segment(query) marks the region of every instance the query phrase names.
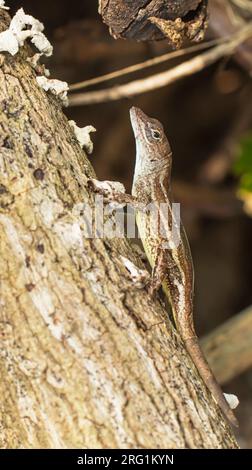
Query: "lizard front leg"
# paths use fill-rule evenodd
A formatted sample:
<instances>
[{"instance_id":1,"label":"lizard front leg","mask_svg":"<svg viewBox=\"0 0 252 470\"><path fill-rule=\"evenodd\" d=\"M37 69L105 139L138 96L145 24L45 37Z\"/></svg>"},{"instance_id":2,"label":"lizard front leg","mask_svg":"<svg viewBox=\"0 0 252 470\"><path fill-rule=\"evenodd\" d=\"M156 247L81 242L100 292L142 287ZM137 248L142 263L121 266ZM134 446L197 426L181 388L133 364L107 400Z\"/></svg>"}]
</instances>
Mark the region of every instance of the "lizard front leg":
<instances>
[{"instance_id":1,"label":"lizard front leg","mask_svg":"<svg viewBox=\"0 0 252 470\"><path fill-rule=\"evenodd\" d=\"M101 181L94 179L89 179L87 184L92 191L104 197L106 203L116 203L123 206L129 204L136 210L143 212L145 211L145 205L136 197L126 193L123 184L118 182L110 181Z\"/></svg>"},{"instance_id":2,"label":"lizard front leg","mask_svg":"<svg viewBox=\"0 0 252 470\"><path fill-rule=\"evenodd\" d=\"M151 297L155 296L154 295L162 285L167 271L166 258L164 249L160 245L157 250L157 254L154 265L152 270L152 274L151 279L148 284L147 287L148 292Z\"/></svg>"}]
</instances>

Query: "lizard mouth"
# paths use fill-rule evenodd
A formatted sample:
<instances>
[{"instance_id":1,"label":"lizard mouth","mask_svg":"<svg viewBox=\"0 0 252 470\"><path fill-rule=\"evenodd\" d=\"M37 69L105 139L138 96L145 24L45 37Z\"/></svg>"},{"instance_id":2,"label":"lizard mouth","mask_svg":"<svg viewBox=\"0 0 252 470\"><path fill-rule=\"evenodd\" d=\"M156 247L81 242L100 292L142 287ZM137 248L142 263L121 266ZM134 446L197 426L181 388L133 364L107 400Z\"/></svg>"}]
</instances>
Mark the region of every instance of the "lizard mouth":
<instances>
[{"instance_id":1,"label":"lizard mouth","mask_svg":"<svg viewBox=\"0 0 252 470\"><path fill-rule=\"evenodd\" d=\"M139 108L133 106L130 110L130 118L132 127L136 138L137 138L140 131L140 126L144 119L147 119L147 117L143 111Z\"/></svg>"},{"instance_id":2,"label":"lizard mouth","mask_svg":"<svg viewBox=\"0 0 252 470\"><path fill-rule=\"evenodd\" d=\"M143 111L141 109L134 106L130 108L130 117L133 118L133 119L138 117L138 118L142 117L143 118L147 118L147 117Z\"/></svg>"}]
</instances>

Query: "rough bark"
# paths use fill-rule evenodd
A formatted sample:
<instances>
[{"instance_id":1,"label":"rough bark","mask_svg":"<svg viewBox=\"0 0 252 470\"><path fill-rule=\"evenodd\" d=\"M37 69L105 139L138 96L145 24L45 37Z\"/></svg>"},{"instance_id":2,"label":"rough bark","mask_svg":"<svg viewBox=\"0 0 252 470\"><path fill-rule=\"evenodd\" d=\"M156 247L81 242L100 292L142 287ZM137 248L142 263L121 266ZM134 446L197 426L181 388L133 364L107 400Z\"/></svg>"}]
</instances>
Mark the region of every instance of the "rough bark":
<instances>
[{"instance_id":1,"label":"rough bark","mask_svg":"<svg viewBox=\"0 0 252 470\"><path fill-rule=\"evenodd\" d=\"M207 19L207 10L208 0L115 0L99 0L99 10L105 23L109 26L111 34L116 38L120 38L133 39L139 41L145 41L167 39L167 34L162 31L154 24L150 23L150 18L154 17L159 19L175 21L179 19L183 21L183 27L180 23L180 31L182 35L182 28L184 32L187 37L187 27L205 30Z\"/></svg>"},{"instance_id":2,"label":"rough bark","mask_svg":"<svg viewBox=\"0 0 252 470\"><path fill-rule=\"evenodd\" d=\"M0 53L0 344L0 448L7 448L73 448L185 448L233 448L237 446L232 433L203 384L159 301L150 300L145 290L135 287L122 261L122 255L134 262L139 263L126 239L112 240L89 239L84 236L85 224L81 211L84 202L93 203L93 195L87 191L87 179L93 175L93 171L56 99L39 88L35 79L36 73L25 59L26 51L14 57Z\"/></svg>"}]
</instances>

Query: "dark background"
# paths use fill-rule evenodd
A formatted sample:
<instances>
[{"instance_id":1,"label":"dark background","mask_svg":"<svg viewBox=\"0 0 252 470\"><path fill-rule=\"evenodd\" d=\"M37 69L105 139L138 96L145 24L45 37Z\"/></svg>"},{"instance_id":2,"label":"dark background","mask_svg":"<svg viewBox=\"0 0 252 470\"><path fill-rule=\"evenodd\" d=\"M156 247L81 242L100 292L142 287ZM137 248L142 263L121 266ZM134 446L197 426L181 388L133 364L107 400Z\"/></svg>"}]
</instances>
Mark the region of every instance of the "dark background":
<instances>
[{"instance_id":1,"label":"dark background","mask_svg":"<svg viewBox=\"0 0 252 470\"><path fill-rule=\"evenodd\" d=\"M196 287L195 298L195 322L199 335L205 334L224 321L252 304L251 279L252 275L251 220L243 211L242 204L236 197L237 181L232 172L233 160L237 154L242 135L252 129L252 115L251 108L252 84L247 71L230 58L226 58L200 73L170 86L132 99L76 108L68 108L65 113L80 126L92 124L97 128L97 133L92 135L95 145L91 161L100 179L120 180L130 192L134 164L135 148L128 112L131 105L139 106L148 114L162 121L169 137L174 153L173 178L176 200L182 203L183 218L191 245L195 268ZM51 1L17 0L7 0L13 14L20 6L44 23L46 34L54 46L54 55L47 63L53 77L72 83L97 76L144 60L169 50L168 42L150 43L135 43L111 38L107 29L97 12L98 2L91 0L55 0ZM238 394L241 404L236 412L241 426L237 436L242 447L252 447L252 371L247 371L224 387L225 391ZM168 68L166 64L122 79L121 83ZM210 29L207 37L213 36Z\"/></svg>"}]
</instances>

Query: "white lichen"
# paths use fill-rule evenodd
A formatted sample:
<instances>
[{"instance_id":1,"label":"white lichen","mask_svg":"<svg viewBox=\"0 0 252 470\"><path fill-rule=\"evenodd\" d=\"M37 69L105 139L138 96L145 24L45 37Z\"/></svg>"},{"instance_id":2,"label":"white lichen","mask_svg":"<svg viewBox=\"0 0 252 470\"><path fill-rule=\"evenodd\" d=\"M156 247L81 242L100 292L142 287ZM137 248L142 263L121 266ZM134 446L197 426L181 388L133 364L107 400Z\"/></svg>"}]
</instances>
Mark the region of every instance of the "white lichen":
<instances>
[{"instance_id":1,"label":"white lichen","mask_svg":"<svg viewBox=\"0 0 252 470\"><path fill-rule=\"evenodd\" d=\"M59 341L61 341L65 334L63 323L57 322L54 321L55 306L50 290L46 287L42 286L38 286L32 290L29 294L32 302L43 319L53 337Z\"/></svg>"},{"instance_id":2,"label":"white lichen","mask_svg":"<svg viewBox=\"0 0 252 470\"><path fill-rule=\"evenodd\" d=\"M9 29L5 31L0 33L0 52L8 52L12 55L14 55L18 52L19 46L18 40L17 39L12 32Z\"/></svg>"},{"instance_id":3,"label":"white lichen","mask_svg":"<svg viewBox=\"0 0 252 470\"><path fill-rule=\"evenodd\" d=\"M70 126L73 128L75 135L81 147L85 149L88 154L91 154L93 151L93 143L90 136L90 133L95 132L96 132L96 130L93 126L89 125L82 128L78 127L75 122L76 121L70 120L72 121L69 121Z\"/></svg>"},{"instance_id":4,"label":"white lichen","mask_svg":"<svg viewBox=\"0 0 252 470\"><path fill-rule=\"evenodd\" d=\"M39 63L40 59L43 55L43 53L36 53L31 57L27 57L27 59L26 59L37 72L39 64L40 66L41 67L43 67L43 72L42 72L45 77L50 77L50 73L49 69L47 69L44 65L44 63L42 66ZM41 72L41 68L40 69L40 74Z\"/></svg>"},{"instance_id":5,"label":"white lichen","mask_svg":"<svg viewBox=\"0 0 252 470\"><path fill-rule=\"evenodd\" d=\"M45 91L49 91L60 98L65 106L67 106L68 102L67 93L69 89L68 83L55 79L48 79L47 77L43 76L38 76L40 77L36 77L36 79L40 87L44 89Z\"/></svg>"},{"instance_id":6,"label":"white lichen","mask_svg":"<svg viewBox=\"0 0 252 470\"><path fill-rule=\"evenodd\" d=\"M24 45L25 40L29 38L34 45L39 51L41 53L47 56L53 55L52 54L53 49L52 46L44 34L43 35L44 26L42 23L30 15L25 14L23 8L20 8L11 20L9 28L7 30L0 33L0 52L8 52L12 55L15 55L18 51L20 47Z\"/></svg>"},{"instance_id":7,"label":"white lichen","mask_svg":"<svg viewBox=\"0 0 252 470\"><path fill-rule=\"evenodd\" d=\"M56 222L55 223L53 229L53 230L61 239L67 249L78 249L82 250L83 248L83 236L79 221L72 222L72 223L64 221L65 220L60 220Z\"/></svg>"},{"instance_id":8,"label":"white lichen","mask_svg":"<svg viewBox=\"0 0 252 470\"><path fill-rule=\"evenodd\" d=\"M231 409L235 409L237 408L239 404L239 400L237 396L233 394L228 394L224 393L224 396L229 405Z\"/></svg>"},{"instance_id":9,"label":"white lichen","mask_svg":"<svg viewBox=\"0 0 252 470\"><path fill-rule=\"evenodd\" d=\"M5 6L5 0L0 0L0 9L3 8L1 9L9 10L9 7Z\"/></svg>"},{"instance_id":10,"label":"white lichen","mask_svg":"<svg viewBox=\"0 0 252 470\"><path fill-rule=\"evenodd\" d=\"M42 217L43 223L48 229L52 229L53 224L58 220L60 214L62 213L63 209L62 203L58 201L52 197L45 196L45 194L42 199L41 196L34 193L35 195L37 206L39 209L40 216Z\"/></svg>"},{"instance_id":11,"label":"white lichen","mask_svg":"<svg viewBox=\"0 0 252 470\"><path fill-rule=\"evenodd\" d=\"M132 280L136 287L141 288L145 286L147 281L149 278L149 273L145 270L139 268L132 262L127 258L121 255L120 257L123 263L127 270L130 274Z\"/></svg>"}]
</instances>

